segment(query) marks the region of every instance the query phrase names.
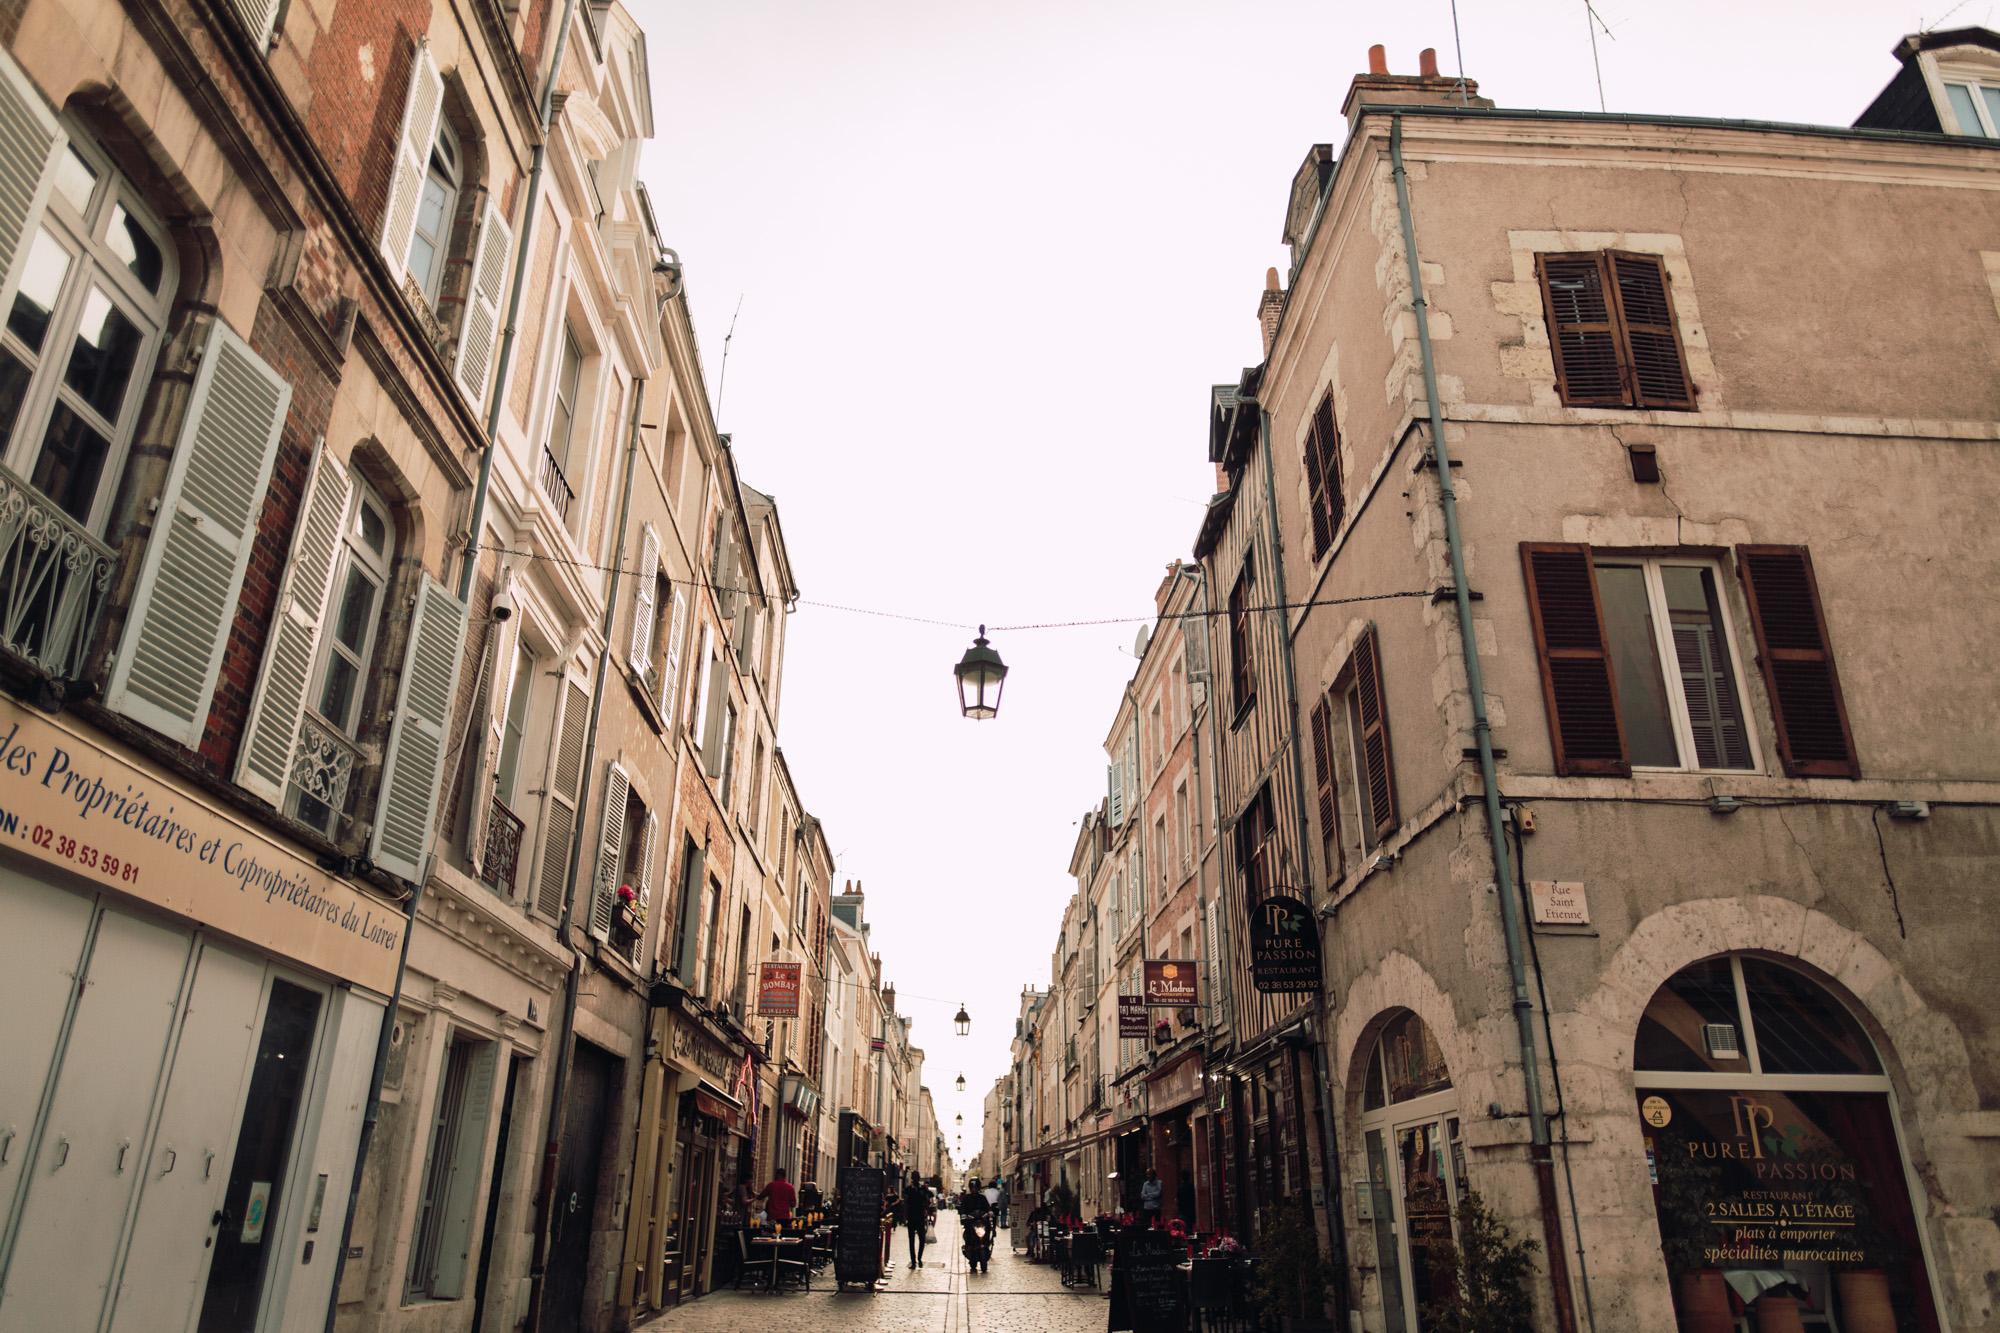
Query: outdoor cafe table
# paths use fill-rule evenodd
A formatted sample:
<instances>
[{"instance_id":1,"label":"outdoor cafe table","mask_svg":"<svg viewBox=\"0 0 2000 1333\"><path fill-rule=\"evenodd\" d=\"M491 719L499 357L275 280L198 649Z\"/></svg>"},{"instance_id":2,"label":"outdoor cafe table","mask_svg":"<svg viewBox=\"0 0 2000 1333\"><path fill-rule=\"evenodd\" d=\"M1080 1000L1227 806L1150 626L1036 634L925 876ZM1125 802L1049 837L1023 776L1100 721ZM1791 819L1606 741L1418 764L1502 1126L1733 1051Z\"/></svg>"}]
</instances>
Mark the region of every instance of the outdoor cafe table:
<instances>
[{"instance_id":1,"label":"outdoor cafe table","mask_svg":"<svg viewBox=\"0 0 2000 1333\"><path fill-rule=\"evenodd\" d=\"M779 1289L780 1260L799 1263L804 1270L809 1271L809 1239L798 1235L777 1236L765 1235L753 1235L748 1238L749 1262L752 1267L767 1266L769 1275L767 1289L774 1291Z\"/></svg>"}]
</instances>

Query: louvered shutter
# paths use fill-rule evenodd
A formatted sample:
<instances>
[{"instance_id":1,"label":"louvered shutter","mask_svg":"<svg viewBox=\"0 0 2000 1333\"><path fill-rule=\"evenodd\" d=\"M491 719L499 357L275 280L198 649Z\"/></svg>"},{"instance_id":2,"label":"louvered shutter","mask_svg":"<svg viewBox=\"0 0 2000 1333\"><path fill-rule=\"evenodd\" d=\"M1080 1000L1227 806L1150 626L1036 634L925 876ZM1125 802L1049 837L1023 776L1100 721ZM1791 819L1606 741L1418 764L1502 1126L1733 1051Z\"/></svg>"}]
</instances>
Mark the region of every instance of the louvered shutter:
<instances>
[{"instance_id":1,"label":"louvered shutter","mask_svg":"<svg viewBox=\"0 0 2000 1333\"><path fill-rule=\"evenodd\" d=\"M228 7L236 13L256 48L262 51L270 41L279 6L279 0L228 0Z\"/></svg>"},{"instance_id":2,"label":"louvered shutter","mask_svg":"<svg viewBox=\"0 0 2000 1333\"><path fill-rule=\"evenodd\" d=\"M648 810L644 824L635 887L640 913L647 929L633 942L631 957L635 966L644 966L645 936L652 926L650 893L653 878L659 820L656 813Z\"/></svg>"},{"instance_id":3,"label":"louvered shutter","mask_svg":"<svg viewBox=\"0 0 2000 1333\"><path fill-rule=\"evenodd\" d=\"M1693 408L1695 391L1687 372L1685 357L1671 301L1663 261L1658 255L1610 251L1607 258L1615 281L1612 287L1629 361L1628 368L1634 406L1654 408Z\"/></svg>"},{"instance_id":4,"label":"louvered shutter","mask_svg":"<svg viewBox=\"0 0 2000 1333\"><path fill-rule=\"evenodd\" d=\"M1607 292L1603 257L1596 253L1538 254L1537 263L1560 395L1566 406L1623 406L1629 402L1622 369L1616 315Z\"/></svg>"},{"instance_id":5,"label":"louvered shutter","mask_svg":"<svg viewBox=\"0 0 2000 1333\"><path fill-rule=\"evenodd\" d=\"M507 274L514 245L513 231L491 198L484 205L480 228L473 248L474 264L454 371L455 381L474 408L484 407L495 362Z\"/></svg>"},{"instance_id":6,"label":"louvered shutter","mask_svg":"<svg viewBox=\"0 0 2000 1333\"><path fill-rule=\"evenodd\" d=\"M1565 543L1524 543L1521 548L1532 624L1540 662L1556 772L1563 775L1629 775L1631 770L1589 546Z\"/></svg>"},{"instance_id":7,"label":"louvered shutter","mask_svg":"<svg viewBox=\"0 0 2000 1333\"><path fill-rule=\"evenodd\" d=\"M616 761L608 763L602 810L600 840L597 854L589 930L601 940L608 937L616 901L622 860L624 827L630 776Z\"/></svg>"},{"instance_id":8,"label":"louvered shutter","mask_svg":"<svg viewBox=\"0 0 2000 1333\"><path fill-rule=\"evenodd\" d=\"M414 882L420 879L435 830L447 734L467 625L467 608L435 580L426 575L420 587L410 627L398 701L384 756L383 773L369 855L377 866Z\"/></svg>"},{"instance_id":9,"label":"louvered shutter","mask_svg":"<svg viewBox=\"0 0 2000 1333\"><path fill-rule=\"evenodd\" d=\"M1378 840L1394 832L1400 822L1394 777L1387 705L1383 687L1378 635L1372 625L1357 644L1353 656L1355 686L1362 725L1361 743L1366 769L1367 804Z\"/></svg>"},{"instance_id":10,"label":"louvered shutter","mask_svg":"<svg viewBox=\"0 0 2000 1333\"><path fill-rule=\"evenodd\" d=\"M1210 673L1210 646L1209 637L1212 617L1190 612L1182 622L1184 629L1185 653L1189 678L1207 680Z\"/></svg>"},{"instance_id":11,"label":"louvered shutter","mask_svg":"<svg viewBox=\"0 0 2000 1333\"><path fill-rule=\"evenodd\" d=\"M649 524L642 528L642 541L637 565L633 571L634 593L634 610L628 653L629 664L641 680L647 679L651 672L650 655L656 610L655 601L660 552L660 541L654 528Z\"/></svg>"},{"instance_id":12,"label":"louvered shutter","mask_svg":"<svg viewBox=\"0 0 2000 1333\"><path fill-rule=\"evenodd\" d=\"M686 609L686 598L679 586L671 585L672 589L671 613L659 687L659 706L662 717L671 725L674 718L680 670L680 642L685 631Z\"/></svg>"},{"instance_id":13,"label":"louvered shutter","mask_svg":"<svg viewBox=\"0 0 2000 1333\"><path fill-rule=\"evenodd\" d=\"M1770 697L1780 757L1788 776L1859 777L1860 773L1809 552L1803 547L1747 545L1737 547L1739 574L1743 582L1758 649L1758 662Z\"/></svg>"},{"instance_id":14,"label":"louvered shutter","mask_svg":"<svg viewBox=\"0 0 2000 1333\"><path fill-rule=\"evenodd\" d=\"M1107 767L1108 801L1108 814L1111 825L1115 827L1123 823L1124 801L1124 791L1122 779L1122 763L1113 763Z\"/></svg>"},{"instance_id":15,"label":"louvered shutter","mask_svg":"<svg viewBox=\"0 0 2000 1333\"><path fill-rule=\"evenodd\" d=\"M1716 624L1705 620L1701 623L1674 622L1671 627L1682 691L1699 768L1749 768L1750 762L1748 739Z\"/></svg>"},{"instance_id":16,"label":"louvered shutter","mask_svg":"<svg viewBox=\"0 0 2000 1333\"><path fill-rule=\"evenodd\" d=\"M443 81L427 41L419 41L413 54L405 103L391 176L381 238L381 252L394 279L401 284L413 238L419 204L436 136L442 103Z\"/></svg>"},{"instance_id":17,"label":"louvered shutter","mask_svg":"<svg viewBox=\"0 0 2000 1333\"><path fill-rule=\"evenodd\" d=\"M231 330L217 322L201 362L134 591L132 608L107 691L107 705L190 748L202 737L266 492L292 389Z\"/></svg>"},{"instance_id":18,"label":"louvered shutter","mask_svg":"<svg viewBox=\"0 0 2000 1333\"><path fill-rule=\"evenodd\" d=\"M707 733L708 715L707 703L711 678L709 663L711 638L709 626L704 621L699 627L696 644L696 653L690 663L694 678L694 687L690 694L691 703L687 723L688 734L698 748L705 748L710 741Z\"/></svg>"},{"instance_id":19,"label":"louvered shutter","mask_svg":"<svg viewBox=\"0 0 2000 1333\"><path fill-rule=\"evenodd\" d=\"M582 773L582 759L588 722L590 695L577 681L565 679L557 743L544 816L543 848L536 889L536 911L549 920L560 920L566 899L570 859L577 828L576 805Z\"/></svg>"},{"instance_id":20,"label":"louvered shutter","mask_svg":"<svg viewBox=\"0 0 2000 1333\"><path fill-rule=\"evenodd\" d=\"M269 636L265 660L252 697L247 723L240 741L235 781L276 806L282 806L323 623L327 620L328 596L352 489L346 464L327 453L322 438L315 449Z\"/></svg>"},{"instance_id":21,"label":"louvered shutter","mask_svg":"<svg viewBox=\"0 0 2000 1333\"><path fill-rule=\"evenodd\" d=\"M1344 518L1344 506L1338 452L1338 434L1330 392L1320 403L1313 416L1308 430L1305 459L1308 478L1314 560L1319 559L1331 545Z\"/></svg>"},{"instance_id":22,"label":"louvered shutter","mask_svg":"<svg viewBox=\"0 0 2000 1333\"><path fill-rule=\"evenodd\" d=\"M1322 844L1322 866L1329 884L1338 878L1342 867L1343 851L1337 838L1337 809L1330 721L1331 703L1330 698L1322 697L1313 708L1310 721L1318 817Z\"/></svg>"},{"instance_id":23,"label":"louvered shutter","mask_svg":"<svg viewBox=\"0 0 2000 1333\"><path fill-rule=\"evenodd\" d=\"M679 947L671 963L683 986L691 986L698 965L701 922L700 911L705 875L705 852L699 845L689 841L680 882L676 937Z\"/></svg>"},{"instance_id":24,"label":"louvered shutter","mask_svg":"<svg viewBox=\"0 0 2000 1333\"><path fill-rule=\"evenodd\" d=\"M27 243L34 232L46 202L66 137L46 102L8 52L0 48L0 280L0 309L12 310L14 293L30 247Z\"/></svg>"},{"instance_id":25,"label":"louvered shutter","mask_svg":"<svg viewBox=\"0 0 2000 1333\"><path fill-rule=\"evenodd\" d=\"M468 757L468 776L461 784L468 805L464 846L468 857L482 868L493 803L498 794L493 784L516 674L520 668L515 620L493 624L486 653L482 656L480 687L475 691L471 727L477 728L477 741ZM503 798L512 803L517 796L510 790Z\"/></svg>"},{"instance_id":26,"label":"louvered shutter","mask_svg":"<svg viewBox=\"0 0 2000 1333\"><path fill-rule=\"evenodd\" d=\"M1205 973L1205 1004L1208 1020L1211 1024L1222 1022L1221 984L1223 969L1221 965L1218 932L1218 903L1212 899L1204 906L1203 927L1203 969Z\"/></svg>"}]
</instances>

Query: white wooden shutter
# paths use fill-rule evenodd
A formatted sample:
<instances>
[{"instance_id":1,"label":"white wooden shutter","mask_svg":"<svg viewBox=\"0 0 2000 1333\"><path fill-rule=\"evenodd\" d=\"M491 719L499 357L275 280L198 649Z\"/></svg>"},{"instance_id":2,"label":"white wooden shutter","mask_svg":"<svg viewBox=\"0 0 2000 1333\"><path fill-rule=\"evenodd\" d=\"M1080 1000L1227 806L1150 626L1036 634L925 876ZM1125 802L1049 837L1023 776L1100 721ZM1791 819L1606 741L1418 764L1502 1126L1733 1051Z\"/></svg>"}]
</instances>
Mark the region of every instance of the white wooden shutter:
<instances>
[{"instance_id":1,"label":"white wooden shutter","mask_svg":"<svg viewBox=\"0 0 2000 1333\"><path fill-rule=\"evenodd\" d=\"M705 879L705 850L699 845L689 841L680 882L677 934L680 947L671 965L684 986L692 986L700 957L701 910Z\"/></svg>"},{"instance_id":2,"label":"white wooden shutter","mask_svg":"<svg viewBox=\"0 0 2000 1333\"><path fill-rule=\"evenodd\" d=\"M1115 763L1107 767L1108 801L1108 814L1111 825L1115 827L1123 823L1123 813L1124 791L1122 779L1122 766Z\"/></svg>"},{"instance_id":3,"label":"white wooden shutter","mask_svg":"<svg viewBox=\"0 0 2000 1333\"><path fill-rule=\"evenodd\" d=\"M536 892L536 911L551 921L560 919L566 898L570 859L578 821L576 806L582 774L582 756L588 723L589 693L574 680L565 680L555 756L543 818L543 847Z\"/></svg>"},{"instance_id":4,"label":"white wooden shutter","mask_svg":"<svg viewBox=\"0 0 2000 1333\"><path fill-rule=\"evenodd\" d=\"M661 714L671 728L677 717L675 710L677 704L680 661L680 644L684 632L687 607L685 595L678 586L673 586L672 609L661 680L659 702Z\"/></svg>"},{"instance_id":5,"label":"white wooden shutter","mask_svg":"<svg viewBox=\"0 0 2000 1333\"><path fill-rule=\"evenodd\" d=\"M1214 900L1205 905L1203 927L1203 970L1205 974L1204 998L1209 1022L1215 1023L1221 1020L1220 979L1221 969L1219 957L1217 929L1218 906Z\"/></svg>"},{"instance_id":6,"label":"white wooden shutter","mask_svg":"<svg viewBox=\"0 0 2000 1333\"><path fill-rule=\"evenodd\" d=\"M600 842L597 859L589 928L591 933L601 939L608 937L616 900L629 784L629 775L619 764L614 761L608 764L602 810Z\"/></svg>"},{"instance_id":7,"label":"white wooden shutter","mask_svg":"<svg viewBox=\"0 0 2000 1333\"><path fill-rule=\"evenodd\" d=\"M328 596L342 541L343 523L353 490L346 465L326 451L323 437L315 449L269 636L265 660L252 697L246 727L240 742L235 778L238 785L261 796L275 806L282 806L323 624L328 620Z\"/></svg>"},{"instance_id":8,"label":"white wooden shutter","mask_svg":"<svg viewBox=\"0 0 2000 1333\"><path fill-rule=\"evenodd\" d=\"M229 7L236 12L257 49L264 50L271 37L272 30L279 8L279 0L229 0Z\"/></svg>"},{"instance_id":9,"label":"white wooden shutter","mask_svg":"<svg viewBox=\"0 0 2000 1333\"><path fill-rule=\"evenodd\" d=\"M634 590L634 611L627 660L642 681L650 674L650 654L656 610L655 601L655 588L660 562L660 541L654 528L649 524L643 527L639 559L633 572Z\"/></svg>"},{"instance_id":10,"label":"white wooden shutter","mask_svg":"<svg viewBox=\"0 0 2000 1333\"><path fill-rule=\"evenodd\" d=\"M448 1146L453 1155L450 1177L441 1201L440 1238L429 1295L437 1299L458 1299L463 1297L474 1231L475 1205L481 1183L486 1179L486 1143L499 1061L499 1042L482 1042L467 1071L456 1143Z\"/></svg>"},{"instance_id":11,"label":"white wooden shutter","mask_svg":"<svg viewBox=\"0 0 2000 1333\"><path fill-rule=\"evenodd\" d=\"M711 650L708 662L704 664L706 680L704 691L705 705L702 733L702 747L706 772L711 776L721 776L725 760L723 749L730 738L724 734L723 719L728 693L723 656Z\"/></svg>"},{"instance_id":12,"label":"white wooden shutter","mask_svg":"<svg viewBox=\"0 0 2000 1333\"><path fill-rule=\"evenodd\" d=\"M468 723L468 732L477 729L463 789L467 805L464 849L469 860L483 871L486 838L491 816L494 775L503 741L507 707L511 697L518 665L516 620L494 623L481 669L484 688L474 692L474 714Z\"/></svg>"},{"instance_id":13,"label":"white wooden shutter","mask_svg":"<svg viewBox=\"0 0 2000 1333\"><path fill-rule=\"evenodd\" d=\"M399 133L381 239L381 252L395 281L401 283L414 235L418 207L436 137L444 84L427 41L419 41L413 54L405 107Z\"/></svg>"},{"instance_id":14,"label":"white wooden shutter","mask_svg":"<svg viewBox=\"0 0 2000 1333\"><path fill-rule=\"evenodd\" d=\"M217 322L200 365L136 585L132 607L107 690L107 705L187 746L194 747L202 737L292 389L231 330Z\"/></svg>"},{"instance_id":15,"label":"white wooden shutter","mask_svg":"<svg viewBox=\"0 0 2000 1333\"><path fill-rule=\"evenodd\" d=\"M10 309L32 236L52 187L55 168L67 139L44 98L5 49L0 49L0 309Z\"/></svg>"},{"instance_id":16,"label":"white wooden shutter","mask_svg":"<svg viewBox=\"0 0 2000 1333\"><path fill-rule=\"evenodd\" d=\"M484 205L479 232L473 249L474 263L465 314L458 345L454 375L460 389L475 408L484 407L494 367L508 270L514 245L513 231L491 198Z\"/></svg>"},{"instance_id":17,"label":"white wooden shutter","mask_svg":"<svg viewBox=\"0 0 2000 1333\"><path fill-rule=\"evenodd\" d=\"M1207 680L1210 674L1209 651L1210 617L1198 616L1183 620L1187 672L1190 678Z\"/></svg>"},{"instance_id":18,"label":"white wooden shutter","mask_svg":"<svg viewBox=\"0 0 2000 1333\"><path fill-rule=\"evenodd\" d=\"M416 600L397 703L387 744L369 857L379 867L413 882L419 880L434 836L448 730L467 624L467 608L434 579L425 575Z\"/></svg>"},{"instance_id":19,"label":"white wooden shutter","mask_svg":"<svg viewBox=\"0 0 2000 1333\"><path fill-rule=\"evenodd\" d=\"M651 933L653 926L650 897L659 822L657 814L649 809L644 825L635 888L645 928L632 947L632 960L635 966L643 966L647 935Z\"/></svg>"},{"instance_id":20,"label":"white wooden shutter","mask_svg":"<svg viewBox=\"0 0 2000 1333\"><path fill-rule=\"evenodd\" d=\"M710 644L710 628L704 621L699 628L696 653L690 664L694 677L693 705L689 719L689 732L698 749L708 745L708 704L711 675L709 668Z\"/></svg>"}]
</instances>

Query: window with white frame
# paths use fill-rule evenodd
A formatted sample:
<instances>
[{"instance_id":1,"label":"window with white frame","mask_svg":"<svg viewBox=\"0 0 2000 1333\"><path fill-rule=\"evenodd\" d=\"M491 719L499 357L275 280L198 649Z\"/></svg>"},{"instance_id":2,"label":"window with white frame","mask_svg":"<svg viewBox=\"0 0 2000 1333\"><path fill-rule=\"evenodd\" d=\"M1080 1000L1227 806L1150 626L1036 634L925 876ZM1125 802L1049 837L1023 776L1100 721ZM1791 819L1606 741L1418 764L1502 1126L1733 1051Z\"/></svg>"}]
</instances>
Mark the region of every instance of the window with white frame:
<instances>
[{"instance_id":1,"label":"window with white frame","mask_svg":"<svg viewBox=\"0 0 2000 1333\"><path fill-rule=\"evenodd\" d=\"M394 532L388 509L368 484L356 477L343 530L343 543L334 574L330 619L322 633L312 689L308 695L311 708L326 725L349 741L359 740L362 700L373 669L384 594L394 553ZM333 810L318 798L294 786L291 814L331 837L342 811Z\"/></svg>"},{"instance_id":2,"label":"window with white frame","mask_svg":"<svg viewBox=\"0 0 2000 1333\"><path fill-rule=\"evenodd\" d=\"M530 708L535 688L536 660L532 646L524 638L517 647L510 688L502 720L500 744L495 773L495 796L511 809L517 805L521 755L531 713Z\"/></svg>"},{"instance_id":3,"label":"window with white frame","mask_svg":"<svg viewBox=\"0 0 2000 1333\"><path fill-rule=\"evenodd\" d=\"M95 147L73 129L55 170L53 187L36 231L26 239L21 277L0 335L0 434L5 435L5 464L80 524L102 533L174 296L177 272L164 233L128 182Z\"/></svg>"},{"instance_id":4,"label":"window with white frame","mask_svg":"<svg viewBox=\"0 0 2000 1333\"><path fill-rule=\"evenodd\" d=\"M1162 700L1156 697L1151 706L1149 734L1152 747L1150 772L1155 775L1163 768L1166 748L1166 734L1163 722L1163 709Z\"/></svg>"},{"instance_id":5,"label":"window with white frame","mask_svg":"<svg viewBox=\"0 0 2000 1333\"><path fill-rule=\"evenodd\" d=\"M437 303L441 276L449 249L450 233L461 189L461 156L459 142L446 117L439 116L437 132L419 199L406 272L434 307Z\"/></svg>"},{"instance_id":6,"label":"window with white frame","mask_svg":"<svg viewBox=\"0 0 2000 1333\"><path fill-rule=\"evenodd\" d=\"M1730 627L1724 613L1716 567L1703 561L1600 555L1593 564L1630 761L1634 767L1662 769L1751 769L1756 767L1755 741L1744 717L1742 685Z\"/></svg>"},{"instance_id":7,"label":"window with white frame","mask_svg":"<svg viewBox=\"0 0 2000 1333\"><path fill-rule=\"evenodd\" d=\"M1191 821L1191 809L1186 781L1176 785L1174 801L1175 818L1181 865L1184 872L1192 868L1194 837Z\"/></svg>"},{"instance_id":8,"label":"window with white frame","mask_svg":"<svg viewBox=\"0 0 2000 1333\"><path fill-rule=\"evenodd\" d=\"M1155 821L1153 829L1153 853L1157 868L1157 878L1160 902L1164 904L1168 893L1170 860L1167 840L1166 819L1163 814Z\"/></svg>"},{"instance_id":9,"label":"window with white frame","mask_svg":"<svg viewBox=\"0 0 2000 1333\"><path fill-rule=\"evenodd\" d=\"M574 333L566 323L562 329L553 396L539 473L541 490L554 508L560 522L568 526L576 494L573 473L576 421L584 355Z\"/></svg>"},{"instance_id":10,"label":"window with white frame","mask_svg":"<svg viewBox=\"0 0 2000 1333\"><path fill-rule=\"evenodd\" d=\"M1955 78L1948 74L1943 84L1957 134L1992 138L2000 137L2000 78L1977 80Z\"/></svg>"}]
</instances>

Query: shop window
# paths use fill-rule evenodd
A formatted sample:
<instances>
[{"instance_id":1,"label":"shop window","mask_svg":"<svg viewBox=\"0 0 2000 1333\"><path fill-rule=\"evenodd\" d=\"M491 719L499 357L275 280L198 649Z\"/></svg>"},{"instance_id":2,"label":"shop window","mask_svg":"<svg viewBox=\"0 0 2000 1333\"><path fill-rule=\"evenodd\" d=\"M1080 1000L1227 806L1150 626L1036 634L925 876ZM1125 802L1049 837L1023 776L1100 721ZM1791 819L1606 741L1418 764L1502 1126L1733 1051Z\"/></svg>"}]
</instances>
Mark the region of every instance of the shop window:
<instances>
[{"instance_id":1,"label":"shop window","mask_svg":"<svg viewBox=\"0 0 2000 1333\"><path fill-rule=\"evenodd\" d=\"M53 186L36 228L24 241L26 253L0 335L0 435L5 435L5 465L76 523L102 534L177 285L172 249L131 185L89 141L73 131L58 155Z\"/></svg>"},{"instance_id":2,"label":"shop window","mask_svg":"<svg viewBox=\"0 0 2000 1333\"><path fill-rule=\"evenodd\" d=\"M1453 1306L1457 1301L1456 1238L1457 1207L1469 1188L1465 1148L1456 1097L1445 1058L1428 1026L1413 1012L1400 1011L1388 1020L1371 1051L1364 1084L1361 1126L1367 1163L1385 1326L1395 1330L1422 1329L1426 1310Z\"/></svg>"},{"instance_id":3,"label":"shop window","mask_svg":"<svg viewBox=\"0 0 2000 1333\"><path fill-rule=\"evenodd\" d=\"M1634 1051L1637 1106L1665 1260L1682 1329L1733 1329L1737 1318L1841 1329L1843 1333L1935 1332L1939 1324L1895 1124L1888 1080L1864 1030L1842 1003L1802 972L1768 958L1734 955L1694 963L1659 987L1642 1017Z\"/></svg>"}]
</instances>

